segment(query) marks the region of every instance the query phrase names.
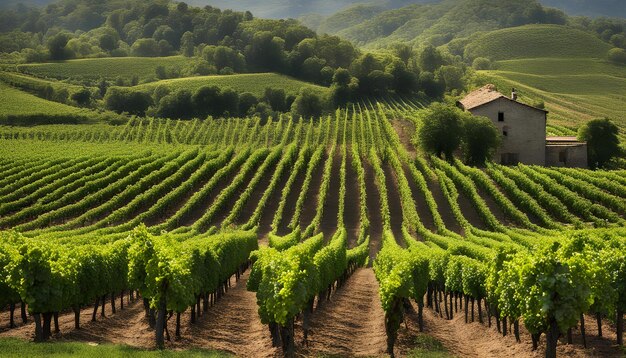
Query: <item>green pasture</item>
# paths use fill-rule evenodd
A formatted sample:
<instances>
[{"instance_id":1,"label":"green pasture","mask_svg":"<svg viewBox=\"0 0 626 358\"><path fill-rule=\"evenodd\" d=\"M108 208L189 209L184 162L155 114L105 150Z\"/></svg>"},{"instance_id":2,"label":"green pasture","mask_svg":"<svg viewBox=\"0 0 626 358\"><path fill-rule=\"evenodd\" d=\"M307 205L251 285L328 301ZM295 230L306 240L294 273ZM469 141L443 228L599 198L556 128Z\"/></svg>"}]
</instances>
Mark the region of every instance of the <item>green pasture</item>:
<instances>
[{"instance_id":1,"label":"green pasture","mask_svg":"<svg viewBox=\"0 0 626 358\"><path fill-rule=\"evenodd\" d=\"M587 75L591 74L606 75L617 77L626 78L626 66L616 65L604 60L589 58L533 58L529 59L520 59L499 61L494 64L494 69L500 71L523 73L533 75L547 75L551 76L584 74Z\"/></svg>"},{"instance_id":2,"label":"green pasture","mask_svg":"<svg viewBox=\"0 0 626 358\"><path fill-rule=\"evenodd\" d=\"M284 89L287 94L296 95L303 87L311 88L323 95L328 93L328 88L295 79L284 75L273 73L255 73L251 74L221 75L184 78L164 80L136 86L133 88L141 90L152 90L158 86L162 85L168 87L172 90L185 89L192 91L192 92L203 86L217 86L223 88L231 88L237 92L250 92L258 96L262 96L267 87L278 88Z\"/></svg>"},{"instance_id":3,"label":"green pasture","mask_svg":"<svg viewBox=\"0 0 626 358\"><path fill-rule=\"evenodd\" d=\"M61 79L74 78L79 78L95 80L102 78L109 80L113 80L119 77L126 79L136 76L141 79L146 77L155 76L155 71L158 66L171 67L181 67L191 60L182 56L172 56L170 57L157 57L153 58L143 57L95 58L97 59L83 59L49 63L21 65L17 67L20 71L40 77L45 77Z\"/></svg>"},{"instance_id":4,"label":"green pasture","mask_svg":"<svg viewBox=\"0 0 626 358\"><path fill-rule=\"evenodd\" d=\"M19 90L0 82L0 118L8 116L29 116L34 115L71 116L79 114L83 112L81 109L60 103L49 101Z\"/></svg>"}]
</instances>

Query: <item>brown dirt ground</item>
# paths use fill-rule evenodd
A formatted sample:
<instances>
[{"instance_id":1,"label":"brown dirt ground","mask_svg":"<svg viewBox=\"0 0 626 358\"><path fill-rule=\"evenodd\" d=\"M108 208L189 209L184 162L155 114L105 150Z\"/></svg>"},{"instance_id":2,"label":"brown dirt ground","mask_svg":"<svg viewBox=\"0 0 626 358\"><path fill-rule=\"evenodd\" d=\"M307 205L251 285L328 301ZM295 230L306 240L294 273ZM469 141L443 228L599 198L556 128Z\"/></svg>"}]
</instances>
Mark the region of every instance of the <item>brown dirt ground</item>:
<instances>
[{"instance_id":1,"label":"brown dirt ground","mask_svg":"<svg viewBox=\"0 0 626 358\"><path fill-rule=\"evenodd\" d=\"M212 349L230 352L241 357L271 357L276 355L276 349L272 348L268 330L260 321L258 314L255 293L247 291L245 286L249 275L249 271L243 274L239 283L232 279L232 286L225 295L212 307L200 316L196 324L191 326L189 310L181 315L182 337L179 341L174 338L175 326L175 316L168 321L168 328L173 340L165 343L168 349L184 349L197 348ZM154 330L150 329L144 312L142 300L138 300L128 304L128 297L125 298L125 310L119 310L119 296L116 305L118 309L116 314L112 314L109 301L105 308L106 317L101 319L99 311L97 321L91 322L92 307L87 307L81 310L81 330L74 330L74 316L72 312L62 313L59 318L61 332L53 336L52 341L77 341L103 344L101 343L122 344L147 349L154 349ZM34 335L34 322L30 318L28 323L17 328L1 332L0 337L13 337L32 340Z\"/></svg>"},{"instance_id":2,"label":"brown dirt ground","mask_svg":"<svg viewBox=\"0 0 626 358\"><path fill-rule=\"evenodd\" d=\"M324 208L320 224L320 228L327 240L329 240L336 231L338 224L339 200L340 178L340 170L342 159L340 152L333 157L333 164L331 172L330 182L325 202L324 203Z\"/></svg>"},{"instance_id":3,"label":"brown dirt ground","mask_svg":"<svg viewBox=\"0 0 626 358\"><path fill-rule=\"evenodd\" d=\"M415 203L417 212L422 222L426 228L434 232L436 231L434 220L427 203L424 195L412 179L409 169L404 165L403 169L408 182L412 193L412 197Z\"/></svg>"},{"instance_id":4,"label":"brown dirt ground","mask_svg":"<svg viewBox=\"0 0 626 358\"><path fill-rule=\"evenodd\" d=\"M283 210L282 216L282 220L277 231L278 235L288 235L291 231L288 226L293 216L298 197L302 189L303 184L306 176L306 166L300 170L300 171L296 176L289 194L286 199L286 204ZM281 189L281 198L282 196L282 187Z\"/></svg>"},{"instance_id":5,"label":"brown dirt ground","mask_svg":"<svg viewBox=\"0 0 626 358\"><path fill-rule=\"evenodd\" d=\"M456 233L461 234L463 233L463 230L459 223L456 219L454 215L450 205L447 200L444 196L440 186L438 182L430 180L429 179L427 183L429 189L433 195L439 212L446 227L450 230Z\"/></svg>"},{"instance_id":6,"label":"brown dirt ground","mask_svg":"<svg viewBox=\"0 0 626 358\"><path fill-rule=\"evenodd\" d=\"M285 185L289 177L290 170L285 171L278 182L276 187L268 199L265 207L262 212L259 222L258 234L259 236L259 242L267 244L268 242L268 234L272 231L271 225L273 221L274 216L279 206L282 194L282 189Z\"/></svg>"},{"instance_id":7,"label":"brown dirt ground","mask_svg":"<svg viewBox=\"0 0 626 358\"><path fill-rule=\"evenodd\" d=\"M370 234L369 266L371 266L377 254L380 250L382 246L382 219L380 211L380 194L376 185L375 182L373 170L367 161L363 161L363 163L365 174L365 181L367 197L366 198L367 209L370 221Z\"/></svg>"},{"instance_id":8,"label":"brown dirt ground","mask_svg":"<svg viewBox=\"0 0 626 358\"><path fill-rule=\"evenodd\" d=\"M385 183L388 193L388 202L390 213L390 222L392 231L397 242L400 246L404 247L406 246L402 237L402 227L403 221L402 212L402 206L399 192L397 184L397 179L394 171L390 164L387 163L382 165L385 173Z\"/></svg>"},{"instance_id":9,"label":"brown dirt ground","mask_svg":"<svg viewBox=\"0 0 626 358\"><path fill-rule=\"evenodd\" d=\"M306 197L303 204L300 216L300 228L303 230L311 223L316 214L318 196L322 181L325 163L326 160L332 160L332 158L329 159L325 153L324 158L312 172L312 176Z\"/></svg>"},{"instance_id":10,"label":"brown dirt ground","mask_svg":"<svg viewBox=\"0 0 626 358\"><path fill-rule=\"evenodd\" d=\"M257 185L253 190L251 195L245 204L239 216L236 221L236 223L241 224L245 224L250 218L256 209L257 205L259 201L262 197L267 188L268 188L275 171L277 168L278 161L270 166ZM279 191L280 187L276 187L274 191ZM239 196L235 198L234 197L234 201L238 200Z\"/></svg>"},{"instance_id":11,"label":"brown dirt ground","mask_svg":"<svg viewBox=\"0 0 626 358\"><path fill-rule=\"evenodd\" d=\"M337 356L378 356L385 352L386 346L386 338L384 324L384 315L378 294L378 284L371 268L362 268L357 270L331 297L330 302L324 302L313 312L309 334L309 346L301 348L303 354L310 356L328 355Z\"/></svg>"},{"instance_id":12,"label":"brown dirt ground","mask_svg":"<svg viewBox=\"0 0 626 358\"><path fill-rule=\"evenodd\" d=\"M532 343L530 335L520 322L520 333L521 343L517 343L512 333L505 337L497 332L494 319L492 327L488 328L485 316L485 324L480 324L477 319L471 323L465 323L464 316L461 312L455 313L454 319L448 320L442 318L431 309L424 308L424 332L440 341L450 354L461 357L509 357L540 358L544 356L545 342L545 335L541 338L538 351L532 351ZM559 344L557 353L559 357L625 357L615 343L616 339L615 329L608 324L606 320L603 321L603 329L604 337L597 337L597 327L593 318L588 316L586 320L586 334L588 349L582 347L582 339L579 330L575 329L573 333L573 345L567 345L562 337ZM399 352L403 354L410 350L414 337L418 334L417 305L412 301L412 310L407 311L406 320L406 325L401 326L398 348Z\"/></svg>"},{"instance_id":13,"label":"brown dirt ground","mask_svg":"<svg viewBox=\"0 0 626 358\"><path fill-rule=\"evenodd\" d=\"M348 236L348 247L350 248L355 247L358 239L360 228L360 194L357 174L352 165L352 155L349 151L347 154L346 171L346 192L344 216L344 224L345 224Z\"/></svg>"}]
</instances>

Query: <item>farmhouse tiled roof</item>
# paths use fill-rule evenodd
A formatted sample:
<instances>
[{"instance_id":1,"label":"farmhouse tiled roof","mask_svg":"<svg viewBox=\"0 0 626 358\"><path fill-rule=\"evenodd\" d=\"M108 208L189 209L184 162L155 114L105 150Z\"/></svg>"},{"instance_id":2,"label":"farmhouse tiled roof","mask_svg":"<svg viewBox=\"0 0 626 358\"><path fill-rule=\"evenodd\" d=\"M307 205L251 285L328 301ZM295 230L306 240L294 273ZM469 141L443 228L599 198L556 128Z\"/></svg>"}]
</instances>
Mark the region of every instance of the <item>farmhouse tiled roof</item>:
<instances>
[{"instance_id":1,"label":"farmhouse tiled roof","mask_svg":"<svg viewBox=\"0 0 626 358\"><path fill-rule=\"evenodd\" d=\"M461 108L467 111L481 106L494 101L502 98L519 104L533 109L547 113L545 110L538 108L532 106L518 101L510 98L506 96L499 92L493 84L488 84L476 90L471 92L458 102L457 103Z\"/></svg>"},{"instance_id":2,"label":"farmhouse tiled roof","mask_svg":"<svg viewBox=\"0 0 626 358\"><path fill-rule=\"evenodd\" d=\"M469 110L482 105L493 101L500 98L506 98L504 95L497 91L496 86L489 84L481 88L470 93L465 97L459 101L462 106L465 110Z\"/></svg>"}]
</instances>

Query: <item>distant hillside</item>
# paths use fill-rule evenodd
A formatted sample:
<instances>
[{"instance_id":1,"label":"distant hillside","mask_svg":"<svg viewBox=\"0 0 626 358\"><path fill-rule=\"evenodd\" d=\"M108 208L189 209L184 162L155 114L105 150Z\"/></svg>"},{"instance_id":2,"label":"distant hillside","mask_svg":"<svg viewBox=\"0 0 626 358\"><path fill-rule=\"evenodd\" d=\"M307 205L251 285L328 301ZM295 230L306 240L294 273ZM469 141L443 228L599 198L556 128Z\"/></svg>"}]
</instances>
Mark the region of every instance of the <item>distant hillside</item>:
<instances>
[{"instance_id":1,"label":"distant hillside","mask_svg":"<svg viewBox=\"0 0 626 358\"><path fill-rule=\"evenodd\" d=\"M199 6L210 5L226 9L231 9L239 11L250 11L256 16L270 18L296 18L307 14L314 13L322 15L330 15L340 10L355 4L376 3L376 5L389 9L405 6L412 3L429 1L432 2L440 0L385 0L381 1L361 0L265 0L261 1L255 0L240 0L236 1L228 0L187 0L189 4Z\"/></svg>"},{"instance_id":2,"label":"distant hillside","mask_svg":"<svg viewBox=\"0 0 626 358\"><path fill-rule=\"evenodd\" d=\"M398 8L404 6L417 3L438 2L442 0L390 0L384 1L362 0L265 0L261 1L255 0L188 0L188 3L196 5L210 5L242 11L248 10L259 16L273 18L294 17L300 17L310 13L314 13L327 16L352 5L374 5L388 9ZM539 0L542 4L561 9L572 15L626 17L626 7L623 0ZM46 1L44 0L30 0L34 1Z\"/></svg>"},{"instance_id":3,"label":"distant hillside","mask_svg":"<svg viewBox=\"0 0 626 358\"><path fill-rule=\"evenodd\" d=\"M485 57L495 60L527 58L557 57L562 58L605 58L607 53L611 46L589 33L565 26L555 25L529 25L519 27L509 28L490 32L478 37L467 45L465 49L465 58L472 59L479 57Z\"/></svg>"},{"instance_id":4,"label":"distant hillside","mask_svg":"<svg viewBox=\"0 0 626 358\"><path fill-rule=\"evenodd\" d=\"M424 4L414 4L397 9L383 10L378 6L356 6L346 9L327 18L320 23L317 30L335 34L352 41L358 45L372 47L383 47L388 43L397 41L419 43L429 42L439 46L457 38L467 37L478 32L537 23L552 24L565 24L568 16L558 10L542 7L536 0L444 0L440 2Z\"/></svg>"},{"instance_id":5,"label":"distant hillside","mask_svg":"<svg viewBox=\"0 0 626 358\"><path fill-rule=\"evenodd\" d=\"M542 4L558 8L563 10L572 15L596 16L619 17L626 17L626 3L622 0L540 0Z\"/></svg>"}]
</instances>

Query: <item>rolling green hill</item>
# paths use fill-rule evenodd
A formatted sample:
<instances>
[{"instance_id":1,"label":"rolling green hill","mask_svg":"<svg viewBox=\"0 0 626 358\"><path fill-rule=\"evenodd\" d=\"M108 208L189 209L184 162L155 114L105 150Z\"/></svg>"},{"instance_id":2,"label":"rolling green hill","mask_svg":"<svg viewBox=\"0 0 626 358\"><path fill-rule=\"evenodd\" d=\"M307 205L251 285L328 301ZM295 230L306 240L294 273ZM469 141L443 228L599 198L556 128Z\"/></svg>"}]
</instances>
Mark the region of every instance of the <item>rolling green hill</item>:
<instances>
[{"instance_id":1,"label":"rolling green hill","mask_svg":"<svg viewBox=\"0 0 626 358\"><path fill-rule=\"evenodd\" d=\"M238 92L250 92L258 96L262 96L266 87L279 88L284 89L286 93L296 95L303 87L313 88L321 94L327 94L328 88L301 81L287 76L273 73L256 73L254 74L220 75L216 76L206 76L166 80L135 86L136 89L152 89L162 85L169 87L171 89L187 89L193 92L203 86L209 86L213 85L224 88L231 88Z\"/></svg>"},{"instance_id":2,"label":"rolling green hill","mask_svg":"<svg viewBox=\"0 0 626 358\"><path fill-rule=\"evenodd\" d=\"M611 46L591 34L565 26L553 25L529 25L504 29L490 32L478 37L467 45L465 49L465 57L470 59L478 57L485 57L497 60L524 58L553 57L584 58L605 58L607 53Z\"/></svg>"},{"instance_id":3,"label":"rolling green hill","mask_svg":"<svg viewBox=\"0 0 626 358\"><path fill-rule=\"evenodd\" d=\"M519 0L443 0L436 2L417 2L404 7L382 11L377 6L356 6L345 9L323 20L317 28L321 31L328 31L350 40L359 45L373 48L384 47L393 42L409 42L417 45L427 42L437 45L443 45L455 39L468 37L476 33L529 24L545 23L550 24L566 24L567 16L558 10L543 8L537 1Z\"/></svg>"},{"instance_id":4,"label":"rolling green hill","mask_svg":"<svg viewBox=\"0 0 626 358\"><path fill-rule=\"evenodd\" d=\"M74 77L79 78L96 80L100 78L104 78L108 80L113 80L118 77L129 78L136 76L142 79L155 75L155 71L158 66L171 67L182 67L191 60L181 56L172 56L170 57L158 57L154 58L142 57L123 57L117 58L113 57L105 58L72 60L68 61L48 63L20 65L18 69L23 72L40 77L45 77L61 79L66 79Z\"/></svg>"},{"instance_id":5,"label":"rolling green hill","mask_svg":"<svg viewBox=\"0 0 626 358\"><path fill-rule=\"evenodd\" d=\"M83 120L88 117L86 110L81 109L60 103L49 101L19 90L0 82L0 123L5 124L10 124L17 123L28 124L31 119L33 124L44 122L61 122L70 123Z\"/></svg>"},{"instance_id":6,"label":"rolling green hill","mask_svg":"<svg viewBox=\"0 0 626 358\"><path fill-rule=\"evenodd\" d=\"M596 59L574 58L535 58L531 59L521 59L498 61L495 70L532 74L537 75L569 75L573 73L602 74L618 77L626 78L626 67L613 64L603 60Z\"/></svg>"}]
</instances>

